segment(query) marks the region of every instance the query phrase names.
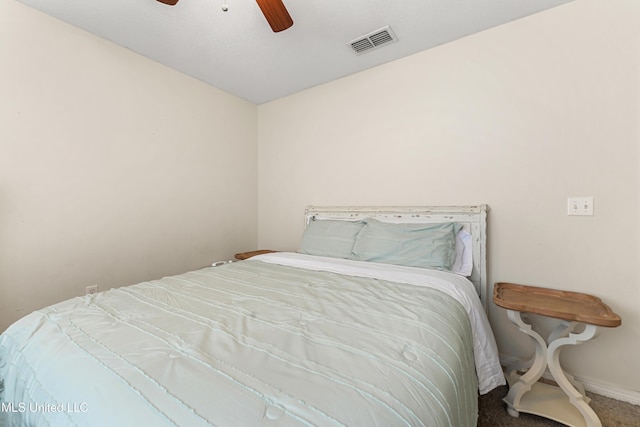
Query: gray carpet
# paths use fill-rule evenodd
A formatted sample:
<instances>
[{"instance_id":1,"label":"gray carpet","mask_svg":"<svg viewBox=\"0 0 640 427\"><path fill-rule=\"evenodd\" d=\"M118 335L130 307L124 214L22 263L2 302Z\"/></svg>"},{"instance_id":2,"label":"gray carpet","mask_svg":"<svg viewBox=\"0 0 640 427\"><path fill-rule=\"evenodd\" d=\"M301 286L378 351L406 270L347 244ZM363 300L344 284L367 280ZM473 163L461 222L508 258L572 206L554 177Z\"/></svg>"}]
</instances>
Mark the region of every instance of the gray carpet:
<instances>
[{"instance_id":1,"label":"gray carpet","mask_svg":"<svg viewBox=\"0 0 640 427\"><path fill-rule=\"evenodd\" d=\"M563 427L564 425L538 416L527 414L522 414L517 418L512 417L507 414L503 400L509 390L506 386L502 386L483 396L479 396L479 414L478 427L552 427ZM587 392L587 395L592 399L590 405L599 417L603 427L640 427L640 406L634 405Z\"/></svg>"}]
</instances>

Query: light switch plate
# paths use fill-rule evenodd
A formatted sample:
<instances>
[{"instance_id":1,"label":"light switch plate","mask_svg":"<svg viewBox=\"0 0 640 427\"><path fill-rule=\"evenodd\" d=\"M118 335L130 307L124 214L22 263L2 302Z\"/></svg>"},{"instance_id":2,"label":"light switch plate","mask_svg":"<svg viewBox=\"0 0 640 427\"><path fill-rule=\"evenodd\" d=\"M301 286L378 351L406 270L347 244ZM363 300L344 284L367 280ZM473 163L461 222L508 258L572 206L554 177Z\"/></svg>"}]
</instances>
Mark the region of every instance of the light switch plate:
<instances>
[{"instance_id":1,"label":"light switch plate","mask_svg":"<svg viewBox=\"0 0 640 427\"><path fill-rule=\"evenodd\" d=\"M593 210L594 204L593 197L569 197L568 200L568 215L573 216L573 215L582 216L590 216L594 215Z\"/></svg>"}]
</instances>

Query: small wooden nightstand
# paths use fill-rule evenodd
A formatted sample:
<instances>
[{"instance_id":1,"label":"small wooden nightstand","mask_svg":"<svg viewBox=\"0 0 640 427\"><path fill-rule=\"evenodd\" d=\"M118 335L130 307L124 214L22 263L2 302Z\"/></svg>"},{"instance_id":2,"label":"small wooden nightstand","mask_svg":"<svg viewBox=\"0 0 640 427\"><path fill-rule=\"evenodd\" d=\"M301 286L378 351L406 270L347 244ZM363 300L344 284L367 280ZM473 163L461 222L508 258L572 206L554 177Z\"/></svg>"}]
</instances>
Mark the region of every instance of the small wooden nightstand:
<instances>
[{"instance_id":1,"label":"small wooden nightstand","mask_svg":"<svg viewBox=\"0 0 640 427\"><path fill-rule=\"evenodd\" d=\"M587 294L506 283L496 283L493 298L495 304L506 309L509 319L524 333L534 340L536 352L525 374L520 375L516 372L523 366L514 366L506 371L510 388L504 400L509 414L517 418L520 412L530 413L546 417L573 427L602 427L600 420L588 404L590 400L586 395L583 386L570 375L564 372L559 362L560 351L563 346L580 344L596 337L597 326L616 327L621 324L621 318L598 298ZM523 321L521 314L527 312L563 320L561 324L551 332L546 340L529 325ZM547 365L558 386L538 382ZM582 332L574 333L578 326L584 326Z\"/></svg>"},{"instance_id":2,"label":"small wooden nightstand","mask_svg":"<svg viewBox=\"0 0 640 427\"><path fill-rule=\"evenodd\" d=\"M256 250L254 251L244 252L235 254L234 257L239 260L245 260L254 256L264 254L278 252L274 250Z\"/></svg>"}]
</instances>

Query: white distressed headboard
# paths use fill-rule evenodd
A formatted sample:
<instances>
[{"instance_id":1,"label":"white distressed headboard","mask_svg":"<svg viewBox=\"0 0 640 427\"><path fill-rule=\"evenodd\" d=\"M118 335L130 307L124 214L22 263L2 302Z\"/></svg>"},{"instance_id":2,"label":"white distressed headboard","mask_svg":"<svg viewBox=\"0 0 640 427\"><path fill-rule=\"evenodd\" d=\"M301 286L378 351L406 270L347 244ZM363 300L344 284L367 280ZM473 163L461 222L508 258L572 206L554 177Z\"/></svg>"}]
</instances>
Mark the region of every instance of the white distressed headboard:
<instances>
[{"instance_id":1,"label":"white distressed headboard","mask_svg":"<svg viewBox=\"0 0 640 427\"><path fill-rule=\"evenodd\" d=\"M330 219L357 220L367 218L374 218L381 221L400 223L431 223L454 222L463 224L464 229L471 233L473 237L473 270L470 278L476 288L486 312L488 307L487 292L486 257L486 217L488 210L488 205L478 205L476 206L423 206L401 207L362 207L350 206L346 207L336 206L308 206L305 211L305 225L315 217Z\"/></svg>"}]
</instances>

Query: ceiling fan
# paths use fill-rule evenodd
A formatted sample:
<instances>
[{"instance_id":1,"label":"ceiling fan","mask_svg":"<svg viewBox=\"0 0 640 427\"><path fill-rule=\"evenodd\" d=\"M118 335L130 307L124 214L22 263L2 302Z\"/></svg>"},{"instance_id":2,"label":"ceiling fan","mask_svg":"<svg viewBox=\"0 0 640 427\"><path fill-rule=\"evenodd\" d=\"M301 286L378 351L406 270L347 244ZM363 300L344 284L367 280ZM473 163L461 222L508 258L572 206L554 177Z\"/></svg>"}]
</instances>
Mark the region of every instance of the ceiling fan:
<instances>
[{"instance_id":1,"label":"ceiling fan","mask_svg":"<svg viewBox=\"0 0 640 427\"><path fill-rule=\"evenodd\" d=\"M293 25L293 21L285 6L281 0L256 0L263 14L274 32L279 32L288 29ZM177 4L178 0L156 0L164 4L173 6Z\"/></svg>"}]
</instances>

